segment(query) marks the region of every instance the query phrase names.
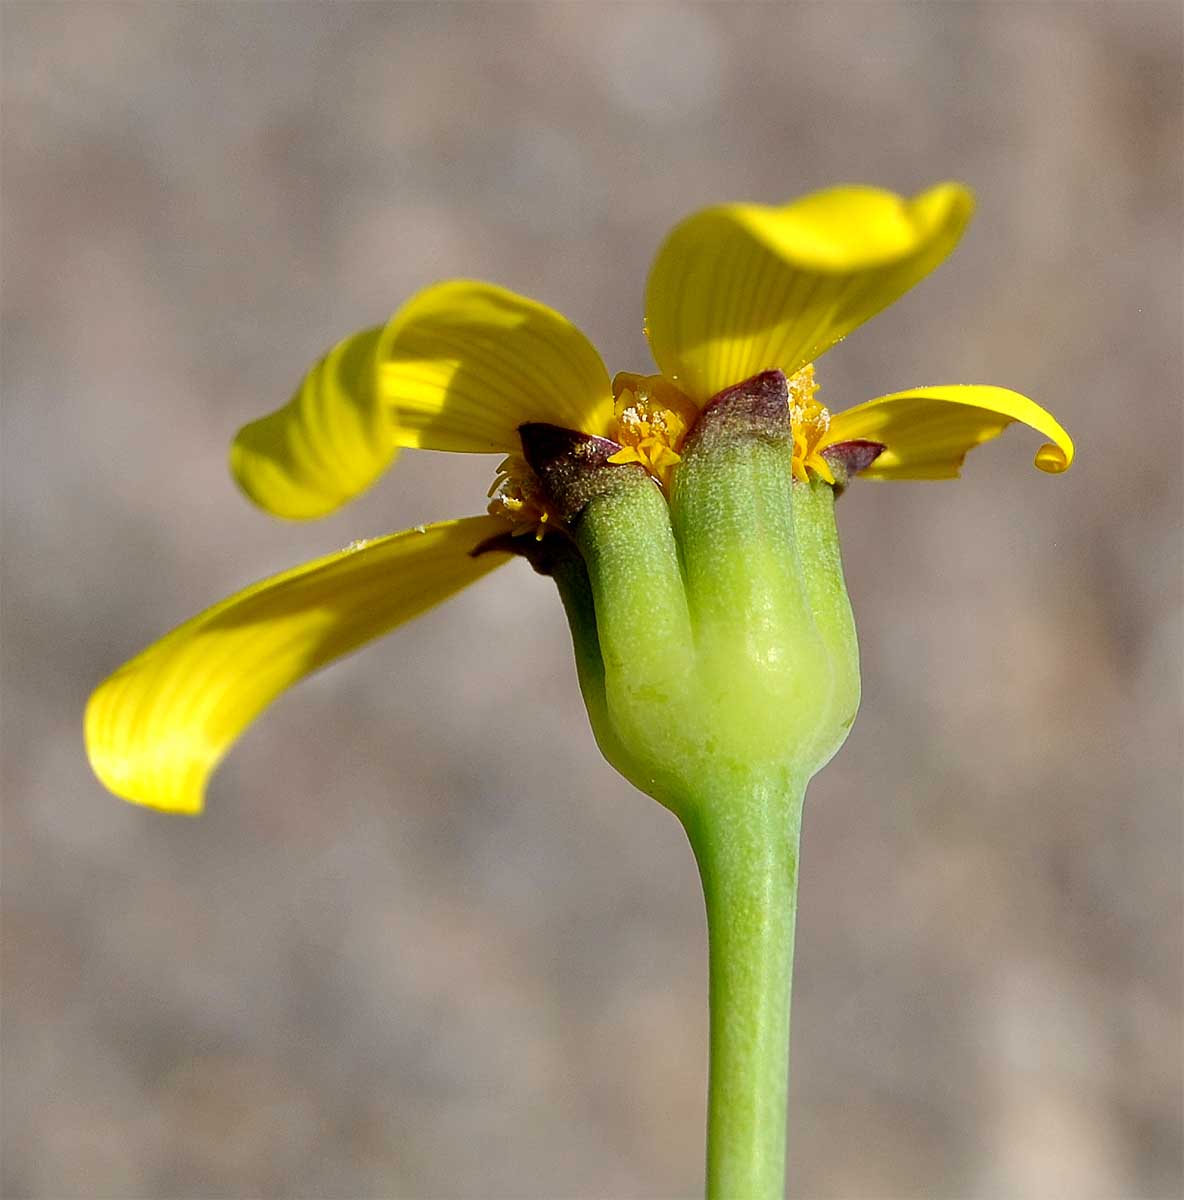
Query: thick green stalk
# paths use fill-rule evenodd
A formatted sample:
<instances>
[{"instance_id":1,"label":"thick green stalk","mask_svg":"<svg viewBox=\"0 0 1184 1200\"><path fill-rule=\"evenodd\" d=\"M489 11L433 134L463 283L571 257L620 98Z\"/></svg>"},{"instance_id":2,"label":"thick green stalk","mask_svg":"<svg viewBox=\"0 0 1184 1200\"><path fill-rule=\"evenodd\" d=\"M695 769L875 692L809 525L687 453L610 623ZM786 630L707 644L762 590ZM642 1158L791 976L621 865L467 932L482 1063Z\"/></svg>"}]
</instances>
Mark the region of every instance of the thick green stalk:
<instances>
[{"instance_id":1,"label":"thick green stalk","mask_svg":"<svg viewBox=\"0 0 1184 1200\"><path fill-rule=\"evenodd\" d=\"M709 933L710 1005L710 1061L707 1152L707 1200L781 1200L784 1184L791 982L795 927L799 837L804 786L799 780L784 777L739 787L724 803L705 803L684 820L702 877Z\"/></svg>"}]
</instances>

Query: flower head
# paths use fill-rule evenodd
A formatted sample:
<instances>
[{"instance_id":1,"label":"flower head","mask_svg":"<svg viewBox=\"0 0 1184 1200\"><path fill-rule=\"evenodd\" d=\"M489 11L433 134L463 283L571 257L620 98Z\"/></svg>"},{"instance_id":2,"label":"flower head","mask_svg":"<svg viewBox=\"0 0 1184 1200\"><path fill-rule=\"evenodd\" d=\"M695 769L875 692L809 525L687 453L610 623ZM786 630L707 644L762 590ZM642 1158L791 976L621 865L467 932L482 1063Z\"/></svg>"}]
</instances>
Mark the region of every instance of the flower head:
<instances>
[{"instance_id":1,"label":"flower head","mask_svg":"<svg viewBox=\"0 0 1184 1200\"><path fill-rule=\"evenodd\" d=\"M287 405L239 431L231 451L232 472L250 499L281 518L311 518L329 513L375 482L403 447L499 454L487 515L425 526L355 546L261 582L205 611L117 671L93 694L85 717L88 754L101 781L128 800L176 811L198 812L208 776L248 723L281 691L320 666L391 629L521 553L557 578L573 625L582 682L598 737L615 764L652 792L664 753L689 753L694 738L718 741L705 725L649 753L629 731L632 711L617 681L629 672L669 698L680 688L716 710L737 692L725 678L737 673L791 710L807 693L778 672L785 657L801 657L794 679L826 677L833 701L810 761L825 760L853 718L859 680L836 549L828 539L832 495L857 474L876 479L939 479L957 476L966 453L1019 420L1045 435L1035 466L1053 473L1069 468L1072 440L1048 412L1015 391L973 384L898 391L836 413L821 404L813 364L822 354L936 268L961 238L974 204L966 188L947 182L908 200L868 186L831 188L777 209L739 203L705 210L678 224L657 254L646 293L646 329L659 374L609 374L589 340L559 313L492 284L464 280L437 284L413 297L387 323L344 339L310 370ZM615 599L606 580L628 574L649 573L648 589ZM726 478L728 495L759 489L742 506L716 496ZM692 669L669 647L695 646ZM616 629L613 606L631 614Z\"/></svg>"}]
</instances>

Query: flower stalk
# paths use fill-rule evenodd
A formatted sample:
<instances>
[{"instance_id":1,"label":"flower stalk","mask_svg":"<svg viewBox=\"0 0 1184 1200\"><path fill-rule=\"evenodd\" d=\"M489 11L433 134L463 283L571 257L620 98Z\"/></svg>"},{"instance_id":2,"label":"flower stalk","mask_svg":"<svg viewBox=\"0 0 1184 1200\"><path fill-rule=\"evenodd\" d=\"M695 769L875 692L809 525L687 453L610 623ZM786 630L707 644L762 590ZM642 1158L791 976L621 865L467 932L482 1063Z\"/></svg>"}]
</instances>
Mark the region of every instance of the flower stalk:
<instances>
[{"instance_id":1,"label":"flower stalk","mask_svg":"<svg viewBox=\"0 0 1184 1200\"><path fill-rule=\"evenodd\" d=\"M702 806L684 822L701 875L707 916L709 947L710 1056L707 1131L707 1200L780 1200L784 1185L791 985L795 930L799 840L804 782L787 774L769 779L738 781L737 789Z\"/></svg>"}]
</instances>

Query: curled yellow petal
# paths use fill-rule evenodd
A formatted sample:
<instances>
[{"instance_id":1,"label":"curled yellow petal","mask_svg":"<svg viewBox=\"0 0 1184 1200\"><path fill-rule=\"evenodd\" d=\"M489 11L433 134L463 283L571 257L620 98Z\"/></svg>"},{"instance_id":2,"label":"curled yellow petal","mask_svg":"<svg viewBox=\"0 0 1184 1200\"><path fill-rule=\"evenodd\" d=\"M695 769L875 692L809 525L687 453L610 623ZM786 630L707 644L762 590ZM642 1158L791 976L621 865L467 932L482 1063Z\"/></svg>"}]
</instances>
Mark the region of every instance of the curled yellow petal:
<instances>
[{"instance_id":1,"label":"curled yellow petal","mask_svg":"<svg viewBox=\"0 0 1184 1200\"><path fill-rule=\"evenodd\" d=\"M1019 393L995 386L951 385L916 389L881 397L833 415L824 445L862 439L885 444L886 450L863 472L861 477L890 479L936 479L957 477L968 450L999 435L1012 422L1023 422L1051 439L1036 452L1034 465L1045 472L1058 473L1068 469L1074 458L1073 440L1049 412Z\"/></svg>"},{"instance_id":2,"label":"curled yellow petal","mask_svg":"<svg viewBox=\"0 0 1184 1200\"><path fill-rule=\"evenodd\" d=\"M791 375L900 296L944 260L956 245L973 211L973 195L959 183L943 183L909 199L868 186L842 186L814 193L780 208L735 203L704 210L677 225L656 255L647 290L647 328L654 357L664 375L700 404L724 389L773 367Z\"/></svg>"},{"instance_id":3,"label":"curled yellow petal","mask_svg":"<svg viewBox=\"0 0 1184 1200\"><path fill-rule=\"evenodd\" d=\"M433 525L367 541L260 582L201 613L141 653L101 684L91 697L85 715L86 748L94 772L114 794L133 802L175 812L199 813L208 776L252 719L281 692L313 671L426 610L510 558L499 552L470 557L472 548L509 527L501 519L484 516Z\"/></svg>"},{"instance_id":4,"label":"curled yellow petal","mask_svg":"<svg viewBox=\"0 0 1184 1200\"><path fill-rule=\"evenodd\" d=\"M380 377L382 398L392 407L400 445L438 450L507 453L520 450L517 428L525 422L542 422L600 436L608 431L613 409L608 374L598 353L578 327L548 307L495 285L470 281L450 281L427 288L407 302L394 317L382 340Z\"/></svg>"},{"instance_id":5,"label":"curled yellow petal","mask_svg":"<svg viewBox=\"0 0 1184 1200\"><path fill-rule=\"evenodd\" d=\"M389 415L376 395L377 354L383 329L373 328L344 339L310 369L286 406L241 428L231 447L231 471L244 492L261 507L276 516L297 519L325 516L370 486L386 468L397 451Z\"/></svg>"}]
</instances>

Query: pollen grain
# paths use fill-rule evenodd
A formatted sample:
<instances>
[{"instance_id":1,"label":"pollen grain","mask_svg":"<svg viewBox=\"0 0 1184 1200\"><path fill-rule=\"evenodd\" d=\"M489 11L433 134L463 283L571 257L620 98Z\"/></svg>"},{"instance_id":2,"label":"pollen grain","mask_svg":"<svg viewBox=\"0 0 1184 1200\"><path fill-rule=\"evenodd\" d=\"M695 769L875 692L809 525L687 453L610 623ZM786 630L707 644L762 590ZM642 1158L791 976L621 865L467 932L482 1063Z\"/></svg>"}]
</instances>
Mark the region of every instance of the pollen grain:
<instances>
[{"instance_id":1,"label":"pollen grain","mask_svg":"<svg viewBox=\"0 0 1184 1200\"><path fill-rule=\"evenodd\" d=\"M607 460L612 463L639 463L663 486L668 485L671 471L680 460L679 449L699 412L693 403L670 383L659 375L645 376L622 372L614 380L615 439L622 447Z\"/></svg>"}]
</instances>

